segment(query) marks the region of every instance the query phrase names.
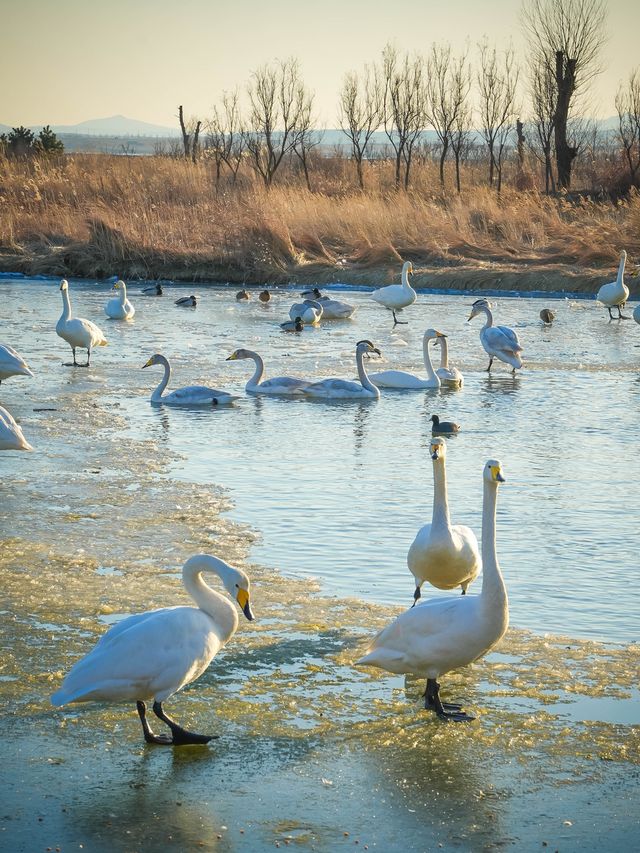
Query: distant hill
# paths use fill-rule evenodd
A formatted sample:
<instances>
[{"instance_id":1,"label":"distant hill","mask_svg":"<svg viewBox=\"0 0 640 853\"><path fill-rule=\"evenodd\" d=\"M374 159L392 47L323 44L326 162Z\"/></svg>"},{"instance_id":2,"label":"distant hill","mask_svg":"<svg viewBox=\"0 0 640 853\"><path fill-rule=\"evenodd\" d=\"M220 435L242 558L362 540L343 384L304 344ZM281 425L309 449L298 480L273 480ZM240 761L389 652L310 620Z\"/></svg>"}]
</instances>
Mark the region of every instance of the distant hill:
<instances>
[{"instance_id":1,"label":"distant hill","mask_svg":"<svg viewBox=\"0 0 640 853\"><path fill-rule=\"evenodd\" d=\"M57 133L69 134L126 137L131 136L159 136L163 137L180 136L180 131L178 127L167 127L125 117L121 115L110 116L112 117L84 121L74 125L52 125L52 129Z\"/></svg>"}]
</instances>

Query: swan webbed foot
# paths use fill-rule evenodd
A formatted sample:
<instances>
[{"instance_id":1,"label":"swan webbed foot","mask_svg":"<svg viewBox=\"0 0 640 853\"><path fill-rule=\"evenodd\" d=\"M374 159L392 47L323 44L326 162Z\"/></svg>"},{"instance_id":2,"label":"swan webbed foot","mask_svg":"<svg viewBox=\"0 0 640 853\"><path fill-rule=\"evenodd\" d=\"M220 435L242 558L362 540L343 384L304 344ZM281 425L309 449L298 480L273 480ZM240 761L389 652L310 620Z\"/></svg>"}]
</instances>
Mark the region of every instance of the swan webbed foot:
<instances>
[{"instance_id":1,"label":"swan webbed foot","mask_svg":"<svg viewBox=\"0 0 640 853\"><path fill-rule=\"evenodd\" d=\"M400 324L408 324L408 321L399 321L396 316L395 310L392 310L392 313L394 321L394 326Z\"/></svg>"},{"instance_id":2,"label":"swan webbed foot","mask_svg":"<svg viewBox=\"0 0 640 853\"><path fill-rule=\"evenodd\" d=\"M142 701L137 701L136 708L142 724L144 737L146 743L162 745L171 745L173 742L173 738L169 735L156 735L150 727L146 717L146 704Z\"/></svg>"},{"instance_id":3,"label":"swan webbed foot","mask_svg":"<svg viewBox=\"0 0 640 853\"><path fill-rule=\"evenodd\" d=\"M440 684L434 679L427 679L425 694L425 709L434 711L440 719L457 722L474 720L475 718L465 713L462 709L461 705L454 703L443 703L439 696Z\"/></svg>"},{"instance_id":4,"label":"swan webbed foot","mask_svg":"<svg viewBox=\"0 0 640 853\"><path fill-rule=\"evenodd\" d=\"M160 702L155 701L153 705L153 710L156 716L166 724L170 728L172 737L170 741L173 745L206 744L211 740L218 737L218 735L208 736L188 731L180 726L165 713Z\"/></svg>"},{"instance_id":5,"label":"swan webbed foot","mask_svg":"<svg viewBox=\"0 0 640 853\"><path fill-rule=\"evenodd\" d=\"M461 595L466 595L466 589L464 586L461 590Z\"/></svg>"}]
</instances>

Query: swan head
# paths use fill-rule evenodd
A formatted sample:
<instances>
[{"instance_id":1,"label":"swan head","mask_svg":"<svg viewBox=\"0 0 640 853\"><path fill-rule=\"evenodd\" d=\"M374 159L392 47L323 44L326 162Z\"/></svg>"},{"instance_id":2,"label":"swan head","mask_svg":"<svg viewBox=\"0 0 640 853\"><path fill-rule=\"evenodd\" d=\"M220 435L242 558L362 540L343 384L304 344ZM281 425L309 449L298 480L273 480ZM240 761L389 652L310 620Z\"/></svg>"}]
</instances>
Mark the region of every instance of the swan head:
<instances>
[{"instance_id":1,"label":"swan head","mask_svg":"<svg viewBox=\"0 0 640 853\"><path fill-rule=\"evenodd\" d=\"M235 599L242 610L246 618L250 621L254 621L254 615L251 609L250 600L250 581L247 575L239 569L233 568L231 570L223 580L227 592Z\"/></svg>"},{"instance_id":2,"label":"swan head","mask_svg":"<svg viewBox=\"0 0 640 853\"><path fill-rule=\"evenodd\" d=\"M429 340L437 340L448 337L447 335L437 330L433 329L427 329L424 334L424 339Z\"/></svg>"},{"instance_id":3,"label":"swan head","mask_svg":"<svg viewBox=\"0 0 640 853\"><path fill-rule=\"evenodd\" d=\"M118 291L124 287L124 282L121 280L117 280L114 284L112 289Z\"/></svg>"},{"instance_id":4,"label":"swan head","mask_svg":"<svg viewBox=\"0 0 640 853\"><path fill-rule=\"evenodd\" d=\"M412 262L408 261L403 264L402 273L405 275L413 275L414 271L413 270Z\"/></svg>"},{"instance_id":5,"label":"swan head","mask_svg":"<svg viewBox=\"0 0 640 853\"><path fill-rule=\"evenodd\" d=\"M473 303L470 315L467 321L468 322L476 316L484 311L489 309L489 302L484 298L480 298Z\"/></svg>"},{"instance_id":6,"label":"swan head","mask_svg":"<svg viewBox=\"0 0 640 853\"><path fill-rule=\"evenodd\" d=\"M230 360L249 359L254 358L254 353L245 349L236 349L231 355L226 358L226 360Z\"/></svg>"},{"instance_id":7,"label":"swan head","mask_svg":"<svg viewBox=\"0 0 640 853\"><path fill-rule=\"evenodd\" d=\"M62 279L60 283L60 288L59 286L60 291L67 291L68 289L68 282L66 279Z\"/></svg>"},{"instance_id":8,"label":"swan head","mask_svg":"<svg viewBox=\"0 0 640 853\"><path fill-rule=\"evenodd\" d=\"M494 459L489 459L485 465L483 475L485 481L492 483L501 483L505 482L505 478L503 474L501 462Z\"/></svg>"},{"instance_id":9,"label":"swan head","mask_svg":"<svg viewBox=\"0 0 640 853\"><path fill-rule=\"evenodd\" d=\"M160 354L156 353L148 359L148 361L143 365L142 369L155 365L160 364L165 365L167 362L166 358Z\"/></svg>"},{"instance_id":10,"label":"swan head","mask_svg":"<svg viewBox=\"0 0 640 853\"><path fill-rule=\"evenodd\" d=\"M430 453L433 461L444 460L446 457L446 443L444 439L439 437L432 438L430 445ZM432 417L432 421L435 416L437 420L437 415Z\"/></svg>"},{"instance_id":11,"label":"swan head","mask_svg":"<svg viewBox=\"0 0 640 853\"><path fill-rule=\"evenodd\" d=\"M365 339L358 342L356 346L356 352L359 353L372 352L381 355L381 351L377 348L374 345L370 340Z\"/></svg>"}]
</instances>

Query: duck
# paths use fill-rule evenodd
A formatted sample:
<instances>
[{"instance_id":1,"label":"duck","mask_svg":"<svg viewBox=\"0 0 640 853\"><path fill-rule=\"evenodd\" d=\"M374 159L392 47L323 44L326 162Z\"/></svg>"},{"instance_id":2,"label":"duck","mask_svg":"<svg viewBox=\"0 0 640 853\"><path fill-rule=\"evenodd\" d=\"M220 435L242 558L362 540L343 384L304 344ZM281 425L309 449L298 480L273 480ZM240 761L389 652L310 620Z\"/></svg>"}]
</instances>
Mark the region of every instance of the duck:
<instances>
[{"instance_id":1,"label":"duck","mask_svg":"<svg viewBox=\"0 0 640 853\"><path fill-rule=\"evenodd\" d=\"M457 434L461 429L460 425L454 422L440 422L438 414L433 414L430 419L432 422L432 435L443 434Z\"/></svg>"},{"instance_id":2,"label":"duck","mask_svg":"<svg viewBox=\"0 0 640 853\"><path fill-rule=\"evenodd\" d=\"M0 383L11 376L16 375L20 375L33 377L33 373L28 366L25 360L17 351L7 344L0 344Z\"/></svg>"},{"instance_id":3,"label":"duck","mask_svg":"<svg viewBox=\"0 0 640 853\"><path fill-rule=\"evenodd\" d=\"M65 366L78 366L89 367L91 352L94 347L107 345L106 337L100 328L92 322L83 318L72 318L68 284L67 280L63 279L60 284L63 303L63 312L56 326L56 333L71 345L73 356L73 363ZM76 348L87 349L87 362L82 366L76 360Z\"/></svg>"},{"instance_id":4,"label":"duck","mask_svg":"<svg viewBox=\"0 0 640 853\"><path fill-rule=\"evenodd\" d=\"M365 353L374 353L381 354L379 349L369 340L360 340L356 346L356 360L358 375L361 382L357 382L335 378L331 378L309 384L306 388L302 389L305 396L326 399L353 399L376 400L380 398L380 392L377 386L371 382L364 367L363 360Z\"/></svg>"},{"instance_id":5,"label":"duck","mask_svg":"<svg viewBox=\"0 0 640 853\"><path fill-rule=\"evenodd\" d=\"M400 323L407 324L407 321L398 321L396 312L413 304L417 298L417 293L411 286L409 282L409 276L413 275L413 268L412 263L407 261L403 264L402 271L402 283L399 285L390 285L374 290L371 294L371 298L393 312L394 326Z\"/></svg>"},{"instance_id":6,"label":"duck","mask_svg":"<svg viewBox=\"0 0 640 853\"><path fill-rule=\"evenodd\" d=\"M303 331L305 323L299 315L295 319L281 323L280 326L281 329L286 332L299 332Z\"/></svg>"},{"instance_id":7,"label":"duck","mask_svg":"<svg viewBox=\"0 0 640 853\"><path fill-rule=\"evenodd\" d=\"M249 301L249 295L245 288L236 293L235 297L237 301Z\"/></svg>"},{"instance_id":8,"label":"duck","mask_svg":"<svg viewBox=\"0 0 640 853\"><path fill-rule=\"evenodd\" d=\"M423 356L426 373L426 379L407 372L398 370L387 370L370 374L371 381L379 387L414 390L440 388L441 380L434 369L431 360L429 349L429 343L433 340L439 340L445 337L442 332L434 329L427 329L423 336Z\"/></svg>"},{"instance_id":9,"label":"duck","mask_svg":"<svg viewBox=\"0 0 640 853\"><path fill-rule=\"evenodd\" d=\"M492 458L484 465L483 476L482 557L483 571L481 592L477 595L439 597L420 602L402 613L375 637L356 665L372 666L395 674L409 673L426 678L425 709L436 713L442 720L460 722L475 719L456 704L443 703L440 697L440 685L437 679L448 672L466 666L482 657L496 647L506 632L509 620L508 595L497 559L496 546L496 508L498 485L505 482L501 462Z\"/></svg>"},{"instance_id":10,"label":"duck","mask_svg":"<svg viewBox=\"0 0 640 853\"><path fill-rule=\"evenodd\" d=\"M306 299L303 303L294 303L289 310L289 315L292 321L299 316L305 324L313 325L317 325L324 315L324 309L320 302L313 300Z\"/></svg>"},{"instance_id":11,"label":"duck","mask_svg":"<svg viewBox=\"0 0 640 853\"><path fill-rule=\"evenodd\" d=\"M118 280L113 286L113 290L118 291L118 296L111 299L105 304L104 309L107 316L112 319L122 319L129 320L133 318L135 313L135 308L127 297L126 285L124 281Z\"/></svg>"},{"instance_id":12,"label":"duck","mask_svg":"<svg viewBox=\"0 0 640 853\"><path fill-rule=\"evenodd\" d=\"M226 597L205 583L202 576L205 572L217 575L229 596L237 602L245 617L252 622L254 618L250 602L250 581L245 572L210 554L197 554L186 561L182 569L182 583L197 606L179 606L156 609L129 616L111 627L88 654L77 662L65 677L61 686L51 697L52 704L57 707L78 702L135 702L146 743L166 745L206 744L214 737L188 731L168 716L162 706L167 699L203 674L215 656L235 634L239 621L235 607ZM170 734L155 735L146 717L147 701L151 701L154 715L168 727Z\"/></svg>"},{"instance_id":13,"label":"duck","mask_svg":"<svg viewBox=\"0 0 640 853\"><path fill-rule=\"evenodd\" d=\"M464 385L464 377L458 368L449 365L448 356L448 336L443 334L435 341L440 345L441 351L441 357L440 366L435 370L436 374L440 380L441 386L459 389Z\"/></svg>"},{"instance_id":14,"label":"duck","mask_svg":"<svg viewBox=\"0 0 640 853\"><path fill-rule=\"evenodd\" d=\"M255 372L246 384L245 389L248 393L257 394L284 395L299 395L311 383L301 379L290 377L276 377L263 381L264 371L264 361L258 353L245 349L237 349L225 360L230 361L234 360L251 359L255 362Z\"/></svg>"},{"instance_id":15,"label":"duck","mask_svg":"<svg viewBox=\"0 0 640 853\"><path fill-rule=\"evenodd\" d=\"M10 413L4 407L0 406L0 450L18 450L31 451L34 449L25 438L21 428Z\"/></svg>"},{"instance_id":16,"label":"duck","mask_svg":"<svg viewBox=\"0 0 640 853\"><path fill-rule=\"evenodd\" d=\"M197 298L195 295L191 295L187 297L182 297L176 300L174 304L180 307L197 307Z\"/></svg>"},{"instance_id":17,"label":"duck","mask_svg":"<svg viewBox=\"0 0 640 853\"><path fill-rule=\"evenodd\" d=\"M326 320L339 319L348 319L354 314L356 307L347 303L332 298L321 293L320 289L316 287L311 290L302 292L301 296L306 299L311 299L321 304L323 311L322 318Z\"/></svg>"},{"instance_id":18,"label":"duck","mask_svg":"<svg viewBox=\"0 0 640 853\"><path fill-rule=\"evenodd\" d=\"M480 313L484 313L487 317L485 324L480 331L480 339L483 347L491 359L486 372L490 372L494 357L512 366L512 373L523 366L523 362L520 354L523 350L516 333L510 328L505 326L493 326L493 316L488 301L484 298L480 298L473 303L471 313L467 322L469 322Z\"/></svg>"},{"instance_id":19,"label":"duck","mask_svg":"<svg viewBox=\"0 0 640 853\"><path fill-rule=\"evenodd\" d=\"M430 453L433 464L434 486L433 506L431 523L423 526L418 532L407 554L407 565L415 580L414 602L421 598L421 586L426 581L440 589L450 590L460 586L464 596L468 587L478 575L481 564L480 553L477 538L469 527L451 524L449 510L446 474L446 441L440 437L434 437L430 445Z\"/></svg>"},{"instance_id":20,"label":"duck","mask_svg":"<svg viewBox=\"0 0 640 853\"><path fill-rule=\"evenodd\" d=\"M164 355L156 353L144 364L142 369L155 365L162 365L164 369L164 375L158 386L151 396L151 402L156 404L160 403L173 406L221 406L228 405L238 398L224 391L204 386L186 386L175 390L168 394L163 396L171 375L171 368L168 360Z\"/></svg>"},{"instance_id":21,"label":"duck","mask_svg":"<svg viewBox=\"0 0 640 853\"><path fill-rule=\"evenodd\" d=\"M605 306L608 310L610 319L631 319L626 315L622 315L621 310L625 305L629 296L629 289L624 282L624 273L627 256L626 250L622 250L620 260L617 277L615 281L602 285L597 293L596 300ZM618 311L618 317L614 318L611 311L612 307L617 307Z\"/></svg>"},{"instance_id":22,"label":"duck","mask_svg":"<svg viewBox=\"0 0 640 853\"><path fill-rule=\"evenodd\" d=\"M164 296L162 285L158 282L153 285L148 286L141 289L141 293L146 295L159 296Z\"/></svg>"},{"instance_id":23,"label":"duck","mask_svg":"<svg viewBox=\"0 0 640 853\"><path fill-rule=\"evenodd\" d=\"M271 299L271 295L270 293L266 288L259 293L258 297L259 301L265 304L269 302Z\"/></svg>"},{"instance_id":24,"label":"duck","mask_svg":"<svg viewBox=\"0 0 640 853\"><path fill-rule=\"evenodd\" d=\"M545 325L551 325L557 316L556 312L548 308L543 308L539 313L540 318Z\"/></svg>"}]
</instances>

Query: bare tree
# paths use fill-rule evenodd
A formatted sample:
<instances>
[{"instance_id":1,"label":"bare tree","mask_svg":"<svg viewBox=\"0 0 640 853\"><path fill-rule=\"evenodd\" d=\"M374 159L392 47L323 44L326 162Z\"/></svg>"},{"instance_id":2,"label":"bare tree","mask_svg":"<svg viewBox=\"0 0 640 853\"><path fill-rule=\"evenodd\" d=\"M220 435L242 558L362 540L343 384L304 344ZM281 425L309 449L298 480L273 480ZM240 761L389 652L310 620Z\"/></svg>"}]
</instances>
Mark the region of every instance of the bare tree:
<instances>
[{"instance_id":1,"label":"bare tree","mask_svg":"<svg viewBox=\"0 0 640 853\"><path fill-rule=\"evenodd\" d=\"M296 128L300 126L302 115L312 100L301 79L297 60L291 58L271 66L264 66L253 73L248 89L250 108L247 128L244 133L245 145L251 156L253 167L262 178L267 189L271 186L275 175L285 155L293 150L296 140Z\"/></svg>"},{"instance_id":2,"label":"bare tree","mask_svg":"<svg viewBox=\"0 0 640 853\"><path fill-rule=\"evenodd\" d=\"M298 120L294 130L294 140L292 149L302 166L308 191L312 192L309 169L309 158L312 150L322 142L323 133L313 129L317 121L313 114L313 95L309 94L305 100L298 116Z\"/></svg>"},{"instance_id":3,"label":"bare tree","mask_svg":"<svg viewBox=\"0 0 640 853\"><path fill-rule=\"evenodd\" d=\"M554 121L555 151L559 187L570 188L572 165L578 151L568 138L568 124L573 99L600 70L599 57L602 44L606 14L605 0L524 0L522 11L524 28L536 61L546 65L555 82L556 98Z\"/></svg>"},{"instance_id":4,"label":"bare tree","mask_svg":"<svg viewBox=\"0 0 640 853\"><path fill-rule=\"evenodd\" d=\"M630 183L633 187L638 185L638 172L640 168L640 68L636 68L630 75L626 90L620 87L615 100L616 109L618 114L618 134L629 170Z\"/></svg>"},{"instance_id":5,"label":"bare tree","mask_svg":"<svg viewBox=\"0 0 640 853\"><path fill-rule=\"evenodd\" d=\"M427 100L428 120L433 127L440 142L441 150L439 165L440 184L444 187L444 165L452 140L452 135L460 114L464 108L471 84L466 54L453 59L450 45L440 46L433 44L427 62Z\"/></svg>"},{"instance_id":6,"label":"bare tree","mask_svg":"<svg viewBox=\"0 0 640 853\"><path fill-rule=\"evenodd\" d=\"M481 132L489 151L489 185L493 186L495 176L497 173L497 189L500 193L502 182L502 169L505 146L512 131L515 117L515 102L517 82L519 74L511 47L506 50L500 63L496 48L489 48L487 41L480 44L480 65L478 76L480 103Z\"/></svg>"},{"instance_id":7,"label":"bare tree","mask_svg":"<svg viewBox=\"0 0 640 853\"><path fill-rule=\"evenodd\" d=\"M426 104L424 78L424 62L419 56L411 60L407 53L401 60L394 46L388 45L383 49L381 77L383 88L383 124L390 145L394 152L396 188L400 188L402 181L404 188L408 188L414 147L426 123ZM404 166L404 180L401 180Z\"/></svg>"},{"instance_id":8,"label":"bare tree","mask_svg":"<svg viewBox=\"0 0 640 853\"><path fill-rule=\"evenodd\" d=\"M183 139L184 155L188 160L190 157L195 164L199 149L199 136L202 124L201 120L192 119L186 125L184 119L183 106L180 104L178 116Z\"/></svg>"},{"instance_id":9,"label":"bare tree","mask_svg":"<svg viewBox=\"0 0 640 853\"><path fill-rule=\"evenodd\" d=\"M340 96L340 126L351 142L352 156L355 162L359 187L364 190L364 180L362 164L373 133L378 129L382 121L383 111L382 95L377 75L366 66L362 82L354 71L346 74Z\"/></svg>"},{"instance_id":10,"label":"bare tree","mask_svg":"<svg viewBox=\"0 0 640 853\"><path fill-rule=\"evenodd\" d=\"M533 56L530 68L530 78L529 82L533 114L533 123L538 144L539 144L545 171L545 192L555 191L555 181L552 162L552 142L554 134L554 125L556 109L556 94L555 79L547 63L539 61L539 57ZM531 150L539 157L536 146L530 143Z\"/></svg>"},{"instance_id":11,"label":"bare tree","mask_svg":"<svg viewBox=\"0 0 640 853\"><path fill-rule=\"evenodd\" d=\"M223 163L230 170L234 185L245 153L245 140L239 106L239 92L235 89L232 93L223 93L221 110L214 108L213 117L208 124L207 147L214 158L216 169L216 183L219 183L221 170Z\"/></svg>"},{"instance_id":12,"label":"bare tree","mask_svg":"<svg viewBox=\"0 0 640 853\"><path fill-rule=\"evenodd\" d=\"M472 121L472 112L471 108L466 101L463 101L462 106L455 119L451 132L451 148L453 152L455 165L456 185L457 192L461 193L460 172L460 163L468 157L471 145L472 135L471 125Z\"/></svg>"}]
</instances>

